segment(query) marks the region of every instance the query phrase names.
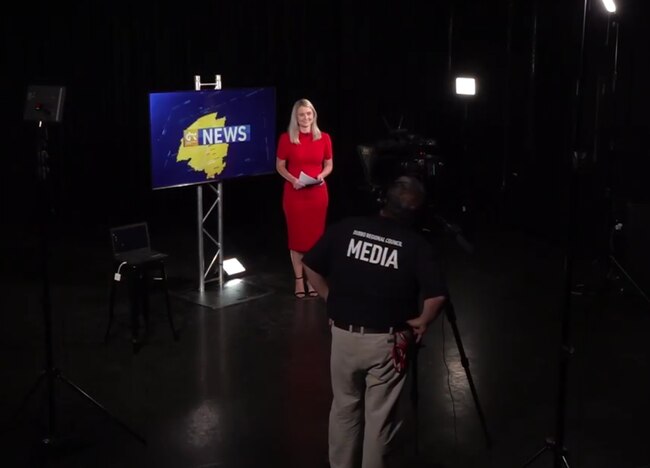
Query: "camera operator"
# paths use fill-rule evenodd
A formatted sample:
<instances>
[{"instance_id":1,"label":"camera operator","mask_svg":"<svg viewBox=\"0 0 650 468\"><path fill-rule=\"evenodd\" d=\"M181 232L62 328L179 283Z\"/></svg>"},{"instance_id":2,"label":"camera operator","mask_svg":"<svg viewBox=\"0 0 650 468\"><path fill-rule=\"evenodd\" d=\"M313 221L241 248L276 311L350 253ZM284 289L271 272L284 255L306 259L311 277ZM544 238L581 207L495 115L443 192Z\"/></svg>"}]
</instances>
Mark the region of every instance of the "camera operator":
<instances>
[{"instance_id":1,"label":"camera operator","mask_svg":"<svg viewBox=\"0 0 650 468\"><path fill-rule=\"evenodd\" d=\"M447 294L440 266L435 259L432 245L411 226L425 198L424 188L417 179L404 176L397 179L387 190L385 203L378 216L348 218L329 228L318 242L303 258L306 274L320 296L326 300L332 335L331 356L331 381L333 396L329 424L329 456L331 468L377 468L402 465L404 416L401 404L407 369L407 351L412 343L420 341L428 326L440 313Z\"/></svg>"}]
</instances>

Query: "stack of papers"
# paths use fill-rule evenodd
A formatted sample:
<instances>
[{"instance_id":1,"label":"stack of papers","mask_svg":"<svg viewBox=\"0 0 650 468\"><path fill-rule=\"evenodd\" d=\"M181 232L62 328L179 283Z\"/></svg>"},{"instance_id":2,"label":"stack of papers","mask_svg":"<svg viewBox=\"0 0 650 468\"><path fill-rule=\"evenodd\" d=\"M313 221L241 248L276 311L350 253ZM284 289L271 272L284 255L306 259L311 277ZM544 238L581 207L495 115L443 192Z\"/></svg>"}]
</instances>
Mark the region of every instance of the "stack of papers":
<instances>
[{"instance_id":1,"label":"stack of papers","mask_svg":"<svg viewBox=\"0 0 650 468\"><path fill-rule=\"evenodd\" d=\"M302 184L306 186L319 184L322 182L321 181L310 176L301 171L299 175L298 181Z\"/></svg>"}]
</instances>

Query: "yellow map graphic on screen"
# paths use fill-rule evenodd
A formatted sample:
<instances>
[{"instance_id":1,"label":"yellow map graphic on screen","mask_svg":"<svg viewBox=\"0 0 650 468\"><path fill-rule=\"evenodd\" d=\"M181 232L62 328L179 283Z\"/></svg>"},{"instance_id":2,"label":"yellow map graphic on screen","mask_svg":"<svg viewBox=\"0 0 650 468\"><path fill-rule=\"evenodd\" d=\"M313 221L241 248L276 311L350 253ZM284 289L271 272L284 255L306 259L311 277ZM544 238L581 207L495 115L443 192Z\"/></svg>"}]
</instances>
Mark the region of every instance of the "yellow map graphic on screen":
<instances>
[{"instance_id":1,"label":"yellow map graphic on screen","mask_svg":"<svg viewBox=\"0 0 650 468\"><path fill-rule=\"evenodd\" d=\"M221 127L225 127L226 117L217 118L217 113L212 113L200 117L184 130L184 139L181 139L176 160L179 162L184 161L188 161L188 165L196 171L204 172L210 180L223 171L226 165L226 159L229 145L226 143L222 143L207 145L198 145L198 131L200 128Z\"/></svg>"}]
</instances>

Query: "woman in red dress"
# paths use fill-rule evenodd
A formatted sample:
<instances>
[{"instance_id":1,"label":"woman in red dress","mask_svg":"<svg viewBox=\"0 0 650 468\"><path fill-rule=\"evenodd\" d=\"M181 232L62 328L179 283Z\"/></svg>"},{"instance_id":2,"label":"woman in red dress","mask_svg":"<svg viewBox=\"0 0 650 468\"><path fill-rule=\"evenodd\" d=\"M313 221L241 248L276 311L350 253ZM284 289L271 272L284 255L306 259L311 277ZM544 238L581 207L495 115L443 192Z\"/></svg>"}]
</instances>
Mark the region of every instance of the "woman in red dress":
<instances>
[{"instance_id":1,"label":"woman in red dress","mask_svg":"<svg viewBox=\"0 0 650 468\"><path fill-rule=\"evenodd\" d=\"M302 255L311 248L324 232L328 203L328 192L325 178L331 173L333 168L331 139L329 135L318 128L316 110L308 99L300 99L294 104L287 132L281 135L278 143L276 165L277 172L285 179L283 194L283 207L287 225L289 250L295 278L294 295L299 298L304 298L307 294L313 297L318 295L309 282L303 280ZM316 181L312 184L304 175Z\"/></svg>"}]
</instances>

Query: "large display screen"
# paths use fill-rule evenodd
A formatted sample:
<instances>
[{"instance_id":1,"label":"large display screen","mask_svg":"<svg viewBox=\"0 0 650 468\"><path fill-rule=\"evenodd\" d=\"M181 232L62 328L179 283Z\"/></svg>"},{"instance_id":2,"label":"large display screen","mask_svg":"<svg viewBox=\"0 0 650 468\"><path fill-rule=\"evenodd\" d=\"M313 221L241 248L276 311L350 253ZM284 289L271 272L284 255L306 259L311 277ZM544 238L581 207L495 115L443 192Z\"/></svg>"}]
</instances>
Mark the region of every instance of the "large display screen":
<instances>
[{"instance_id":1,"label":"large display screen","mask_svg":"<svg viewBox=\"0 0 650 468\"><path fill-rule=\"evenodd\" d=\"M155 93L150 93L151 167L151 183L153 189L158 189L216 182L231 178L267 174L275 171L275 88L235 88L233 89Z\"/></svg>"}]
</instances>

